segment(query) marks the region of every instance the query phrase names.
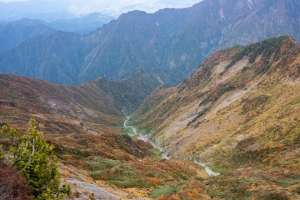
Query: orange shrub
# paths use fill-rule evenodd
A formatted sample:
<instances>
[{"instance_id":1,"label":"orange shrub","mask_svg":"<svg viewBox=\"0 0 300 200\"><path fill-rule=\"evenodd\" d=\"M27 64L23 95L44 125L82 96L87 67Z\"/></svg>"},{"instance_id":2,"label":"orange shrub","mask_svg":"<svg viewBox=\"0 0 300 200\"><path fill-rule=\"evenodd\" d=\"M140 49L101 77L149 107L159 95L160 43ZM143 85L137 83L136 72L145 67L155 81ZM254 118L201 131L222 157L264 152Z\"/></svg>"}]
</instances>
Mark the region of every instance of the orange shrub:
<instances>
[{"instance_id":1,"label":"orange shrub","mask_svg":"<svg viewBox=\"0 0 300 200\"><path fill-rule=\"evenodd\" d=\"M80 163L77 167L77 169L82 170L83 170L83 167Z\"/></svg>"},{"instance_id":2,"label":"orange shrub","mask_svg":"<svg viewBox=\"0 0 300 200\"><path fill-rule=\"evenodd\" d=\"M162 179L154 178L149 178L150 181L155 185L159 185L164 182L163 181Z\"/></svg>"},{"instance_id":3,"label":"orange shrub","mask_svg":"<svg viewBox=\"0 0 300 200\"><path fill-rule=\"evenodd\" d=\"M278 147L281 148L285 145L282 144L279 144Z\"/></svg>"}]
</instances>

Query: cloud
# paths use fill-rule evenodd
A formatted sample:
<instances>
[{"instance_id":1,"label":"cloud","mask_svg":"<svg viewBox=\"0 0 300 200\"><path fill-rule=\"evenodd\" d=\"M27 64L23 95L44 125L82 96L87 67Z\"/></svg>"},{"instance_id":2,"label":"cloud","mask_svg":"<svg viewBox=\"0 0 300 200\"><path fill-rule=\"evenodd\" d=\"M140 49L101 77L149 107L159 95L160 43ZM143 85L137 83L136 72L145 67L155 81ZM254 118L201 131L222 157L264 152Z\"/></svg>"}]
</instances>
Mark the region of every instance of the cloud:
<instances>
[{"instance_id":1,"label":"cloud","mask_svg":"<svg viewBox=\"0 0 300 200\"><path fill-rule=\"evenodd\" d=\"M192 6L193 4L197 3L202 0L191 0L187 1L177 0L151 0L153 1L145 0L109 0L111 1L103 0L97 0L99 1L91 0L81 1L77 0L70 1L69 11L78 15L85 14L93 12L100 12L104 14L109 14L116 15L133 10L141 10L152 13L160 9L168 7L169 8L180 8Z\"/></svg>"},{"instance_id":2,"label":"cloud","mask_svg":"<svg viewBox=\"0 0 300 200\"><path fill-rule=\"evenodd\" d=\"M55 7L55 9L66 10L77 15L81 15L90 13L95 12L100 12L104 14L112 15L117 16L123 13L134 10L141 10L152 13L160 9L168 7L169 8L179 8L188 7L202 0L188 0L184 1L180 0L129 0L74 0L0 0L0 2L17 2L15 1L21 2L28 1L28 4L31 4L33 10L37 7L40 8L42 4L46 4L44 7L45 10L54 10L53 7ZM39 11L43 13L43 9ZM33 7L32 5L37 5Z\"/></svg>"}]
</instances>

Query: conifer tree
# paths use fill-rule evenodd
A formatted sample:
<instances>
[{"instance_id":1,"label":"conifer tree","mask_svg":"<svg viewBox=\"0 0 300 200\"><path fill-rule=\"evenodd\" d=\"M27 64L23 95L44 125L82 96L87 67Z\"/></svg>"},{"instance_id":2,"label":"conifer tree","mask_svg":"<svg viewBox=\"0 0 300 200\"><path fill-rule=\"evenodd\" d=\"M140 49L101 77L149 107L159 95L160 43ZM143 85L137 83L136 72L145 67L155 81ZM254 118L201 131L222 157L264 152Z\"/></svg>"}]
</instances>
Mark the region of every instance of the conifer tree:
<instances>
[{"instance_id":1,"label":"conifer tree","mask_svg":"<svg viewBox=\"0 0 300 200\"><path fill-rule=\"evenodd\" d=\"M11 142L10 150L11 156L8 158L10 163L19 171L21 172L28 182L32 187L31 194L37 199L62 199L66 193L70 195L71 191L70 186L64 186L60 189L60 178L57 167L57 159L53 152L53 146L49 144L44 140L42 132L38 131L38 123L33 118L29 123L29 127L26 134L25 133L22 137L16 129L6 126L2 127L2 133L6 134L9 138Z\"/></svg>"}]
</instances>

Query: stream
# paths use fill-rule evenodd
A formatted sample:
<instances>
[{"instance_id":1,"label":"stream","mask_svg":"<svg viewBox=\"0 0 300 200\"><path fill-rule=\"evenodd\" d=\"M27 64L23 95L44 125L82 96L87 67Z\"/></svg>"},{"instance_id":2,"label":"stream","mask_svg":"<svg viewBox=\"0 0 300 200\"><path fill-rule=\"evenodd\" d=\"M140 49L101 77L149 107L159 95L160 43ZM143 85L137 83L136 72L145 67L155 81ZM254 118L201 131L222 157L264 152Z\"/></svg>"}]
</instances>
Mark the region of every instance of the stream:
<instances>
[{"instance_id":1,"label":"stream","mask_svg":"<svg viewBox=\"0 0 300 200\"><path fill-rule=\"evenodd\" d=\"M128 127L127 122L130 118L131 117L127 117L127 118L124 122L124 128L131 129L133 132L134 133L130 135L132 136L139 139L150 143L153 147L157 149L161 152L162 152L162 157L165 159L169 159L169 158L166 153L165 150L153 142L149 140L148 135L138 134L135 128L131 126L129 126Z\"/></svg>"},{"instance_id":2,"label":"stream","mask_svg":"<svg viewBox=\"0 0 300 200\"><path fill-rule=\"evenodd\" d=\"M148 135L145 135L137 133L136 129L132 126L128 126L127 123L130 118L129 115L126 120L124 122L124 128L133 130L131 131L134 133L129 135L134 137L150 143L153 147L161 151L162 152L162 156L164 159L168 159L171 158L167 156L167 152L162 148L150 140L149 141ZM212 171L208 166L201 162L194 159L194 162L204 167L208 175L209 173L209 176L216 176L220 175L220 173Z\"/></svg>"}]
</instances>

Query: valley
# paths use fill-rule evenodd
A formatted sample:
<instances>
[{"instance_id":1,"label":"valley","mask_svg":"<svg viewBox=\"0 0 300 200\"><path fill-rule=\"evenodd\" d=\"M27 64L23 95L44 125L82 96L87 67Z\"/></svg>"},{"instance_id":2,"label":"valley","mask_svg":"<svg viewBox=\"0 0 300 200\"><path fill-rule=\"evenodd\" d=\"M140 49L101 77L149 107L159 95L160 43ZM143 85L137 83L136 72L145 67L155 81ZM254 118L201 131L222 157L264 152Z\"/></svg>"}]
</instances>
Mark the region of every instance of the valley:
<instances>
[{"instance_id":1,"label":"valley","mask_svg":"<svg viewBox=\"0 0 300 200\"><path fill-rule=\"evenodd\" d=\"M156 89L144 102L140 108L133 114L129 124L136 126L138 130L143 132L165 149L169 156L181 159L197 160L203 162L215 170L221 172L220 176L213 178L209 181L218 192L211 191L215 198L222 198L226 197L239 198L238 195L264 199L279 195L281 199L296 199L300 197L295 188L299 187L298 175L300 171L299 154L299 116L298 112L299 106L298 102L299 88L299 45L289 35L277 38L273 38L244 47L234 47L230 49L218 51L205 61L191 77L176 87ZM261 183L270 187L267 193ZM248 191L242 195L237 191ZM288 185L281 185L282 180ZM234 191L235 187L240 188ZM232 193L227 192L232 189Z\"/></svg>"},{"instance_id":2,"label":"valley","mask_svg":"<svg viewBox=\"0 0 300 200\"><path fill-rule=\"evenodd\" d=\"M163 149L159 146L150 140L149 141L148 135L146 135L142 133L137 133L137 131L134 127L130 126L127 125L127 123L130 118L131 117L127 117L127 118L124 122L124 129L126 130L130 129L128 130L133 133L127 133L129 135L138 139L142 140L146 142L149 142L154 148L159 150L161 153L162 158L166 159L170 159L167 155L165 150ZM212 171L210 168L203 163L199 162L195 160L194 161L195 163L200 165L205 168L206 173L210 176L216 176L220 175L220 173Z\"/></svg>"},{"instance_id":3,"label":"valley","mask_svg":"<svg viewBox=\"0 0 300 200\"><path fill-rule=\"evenodd\" d=\"M11 75L0 75L0 84L3 91L0 96L0 118L2 122L23 132L26 130L28 119L33 118L44 125L40 128L45 134L46 141L54 146L54 151L60 162L59 166L63 182L72 185L73 197L83 199L95 197L102 199L109 196L113 199L129 199L155 197L162 195L166 197L177 196L188 197L196 191L203 191L200 196L207 197L201 179L208 177L204 169L190 161L182 161L174 159L166 160L162 159L159 151L153 148L151 144L124 134L122 126L126 109L132 109L132 105L136 105L137 97L141 95L141 91L147 91L142 84L135 82L143 72L135 72L134 80L129 77L125 78L119 82L112 82L102 79L77 86L70 87L48 83L44 81ZM127 88L138 93L133 95L134 99L129 95L123 95L126 90L110 90L116 86L122 88ZM5 150L9 148L9 141L1 136L1 144ZM137 86L130 88L126 85L131 83ZM140 80L147 80L144 75Z\"/></svg>"},{"instance_id":4,"label":"valley","mask_svg":"<svg viewBox=\"0 0 300 200\"><path fill-rule=\"evenodd\" d=\"M139 80L143 82L147 76L141 71L119 81L109 81L102 78L77 86L65 86L48 83L44 81L11 75L0 75L0 86L4 89L0 96L1 121L24 131L28 119L33 118L44 124L42 129L48 142L54 146L54 151L60 161L60 170L63 183L71 184L75 196L82 199L88 198L137 199L221 199L225 198L266 199L276 197L280 199L298 199L300 184L299 175L299 121L298 117L299 101L299 64L300 47L289 35L269 39L243 47L234 47L216 52L201 65L190 77L177 86L166 88L153 84L157 88L143 101L147 94L141 97L140 103L134 104L141 90L146 91L142 84L137 84ZM127 95L124 89L117 90L112 88L127 88L132 82L139 86L130 89L138 94ZM133 109L139 108L129 117L123 117ZM1 139L2 147L7 148L6 140Z\"/></svg>"},{"instance_id":5,"label":"valley","mask_svg":"<svg viewBox=\"0 0 300 200\"><path fill-rule=\"evenodd\" d=\"M300 50L299 38L300 2L287 0L204 0L191 7L179 9L166 8L153 13L135 10L122 14L118 18L100 26L91 33L83 35L51 28L46 24L41 25L39 20L25 19L8 23L0 21L0 168L3 172L0 178L0 196L14 190L4 190L8 182L15 185L17 193L25 189L26 198L33 195L32 183L15 164L19 162L20 166L31 167L32 157L46 148L50 158L58 169L61 182L56 185L62 187L52 196L43 199L80 199L189 200L232 200L237 199L254 200L300 200ZM110 20L104 15L95 13L79 19L57 21L52 24L67 30L79 30L79 23L84 27L93 26L102 20ZM26 180L11 181L4 173L14 173L14 180L24 176ZM43 171L39 164L29 174ZM32 139L28 133L38 133ZM26 161L22 160L23 155L30 156ZM60 191L69 196L59 197ZM36 143L38 136L42 138L41 143ZM49 186L41 188L46 191L50 190ZM46 157L42 154L36 161ZM44 166L49 165L50 161L45 161Z\"/></svg>"}]
</instances>

